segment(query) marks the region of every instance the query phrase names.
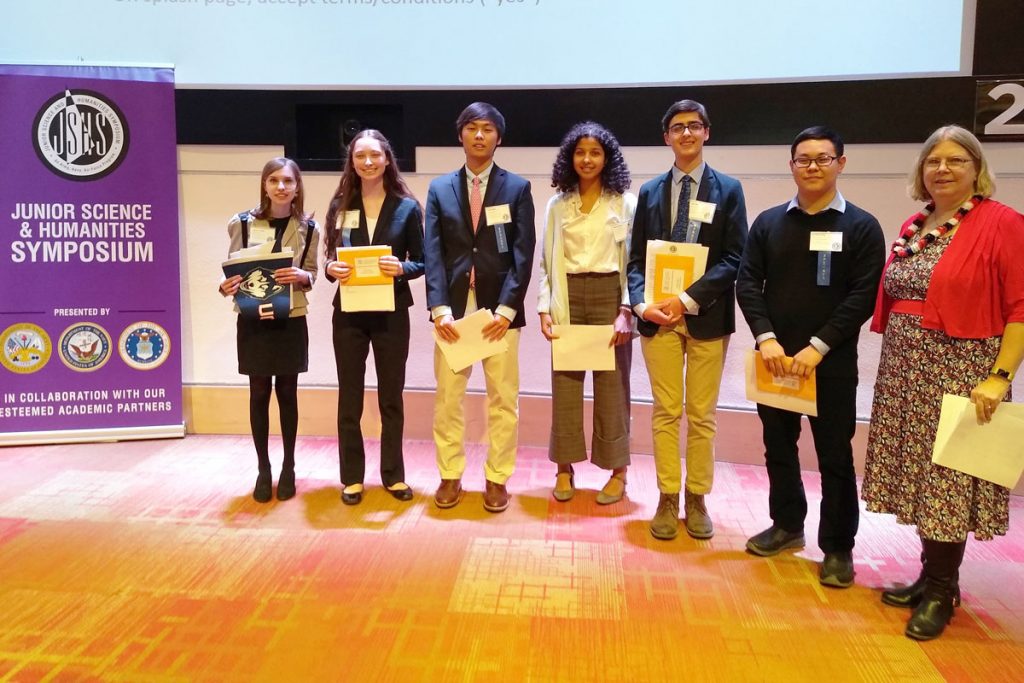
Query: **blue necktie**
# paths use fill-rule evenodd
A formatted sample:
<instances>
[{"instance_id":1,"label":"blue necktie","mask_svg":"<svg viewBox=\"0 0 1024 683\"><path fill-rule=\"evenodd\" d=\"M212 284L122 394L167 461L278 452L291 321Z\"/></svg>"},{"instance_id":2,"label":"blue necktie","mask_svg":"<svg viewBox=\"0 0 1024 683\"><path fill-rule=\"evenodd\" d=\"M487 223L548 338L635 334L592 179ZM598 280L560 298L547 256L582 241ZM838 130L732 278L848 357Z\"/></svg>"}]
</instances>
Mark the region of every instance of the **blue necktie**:
<instances>
[{"instance_id":1,"label":"blue necktie","mask_svg":"<svg viewBox=\"0 0 1024 683\"><path fill-rule=\"evenodd\" d=\"M679 195L677 207L677 215L673 227L671 235L671 241L676 242L681 242L686 241L687 232L687 228L689 221L689 205L691 190L690 186L691 178L689 175L684 175L682 179L682 187Z\"/></svg>"}]
</instances>

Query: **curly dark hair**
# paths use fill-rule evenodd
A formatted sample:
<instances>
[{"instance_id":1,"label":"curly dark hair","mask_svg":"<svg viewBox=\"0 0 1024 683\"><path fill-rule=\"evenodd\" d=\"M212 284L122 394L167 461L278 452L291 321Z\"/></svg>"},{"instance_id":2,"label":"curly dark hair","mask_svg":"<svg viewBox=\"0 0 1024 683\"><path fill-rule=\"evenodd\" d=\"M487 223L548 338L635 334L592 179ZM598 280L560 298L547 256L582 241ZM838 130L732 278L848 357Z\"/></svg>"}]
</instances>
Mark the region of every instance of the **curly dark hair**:
<instances>
[{"instance_id":1,"label":"curly dark hair","mask_svg":"<svg viewBox=\"0 0 1024 683\"><path fill-rule=\"evenodd\" d=\"M333 259L340 234L336 225L338 216L355 206L359 206L361 201L361 182L353 164L352 159L356 143L363 138L371 138L379 143L387 161L383 176L384 189L387 193L401 198L414 196L402 177L392 148L389 141L380 131L373 129L363 129L351 140L346 151L346 159L339 184L331 200L325 220L325 231L324 248L329 260Z\"/></svg>"},{"instance_id":2,"label":"curly dark hair","mask_svg":"<svg viewBox=\"0 0 1024 683\"><path fill-rule=\"evenodd\" d=\"M626 191L631 183L630 173L616 138L612 132L600 124L592 121L584 121L574 125L563 138L552 169L552 186L563 192L577 190L579 183L579 177L574 167L573 159L577 144L584 138L593 138L599 142L605 152L605 164L600 177L602 188L620 194Z\"/></svg>"}]
</instances>

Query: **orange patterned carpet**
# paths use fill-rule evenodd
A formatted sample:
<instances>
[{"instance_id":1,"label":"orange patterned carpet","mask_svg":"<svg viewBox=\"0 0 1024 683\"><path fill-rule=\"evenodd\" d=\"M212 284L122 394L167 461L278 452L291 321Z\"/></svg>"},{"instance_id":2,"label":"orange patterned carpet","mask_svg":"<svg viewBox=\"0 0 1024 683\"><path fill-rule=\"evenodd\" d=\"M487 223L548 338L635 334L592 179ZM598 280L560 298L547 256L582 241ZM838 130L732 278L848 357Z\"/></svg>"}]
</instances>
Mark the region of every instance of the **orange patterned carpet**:
<instances>
[{"instance_id":1,"label":"orange patterned carpet","mask_svg":"<svg viewBox=\"0 0 1024 683\"><path fill-rule=\"evenodd\" d=\"M808 549L761 560L742 551L747 537L767 526L767 479L763 468L720 464L709 507L718 529L712 541L656 541L646 529L657 502L652 459L638 456L630 474L627 500L605 508L593 502L605 475L586 464L577 470L578 497L564 505L550 498L554 469L541 450L521 449L510 510L497 516L482 511L482 447L473 447L464 483L471 492L454 510L440 511L430 501L437 479L431 444L411 441L407 447L408 482L418 491L413 503L398 503L376 484L376 443L370 444L368 492L358 508L340 504L335 440L301 437L298 452L298 498L260 506L250 498L256 463L247 437L194 436L178 441L7 448L0 455L0 681L447 681L493 683L508 681L843 681L1024 681L1024 500L1013 499L1011 535L989 543L970 542L961 578L965 602L942 639L920 645L901 635L908 612L880 604L879 586L916 577L919 547L913 531L878 515L864 514L856 551L857 585L846 591L822 588L817 582L816 513L808 520ZM820 491L816 475L806 473L813 511Z\"/></svg>"}]
</instances>

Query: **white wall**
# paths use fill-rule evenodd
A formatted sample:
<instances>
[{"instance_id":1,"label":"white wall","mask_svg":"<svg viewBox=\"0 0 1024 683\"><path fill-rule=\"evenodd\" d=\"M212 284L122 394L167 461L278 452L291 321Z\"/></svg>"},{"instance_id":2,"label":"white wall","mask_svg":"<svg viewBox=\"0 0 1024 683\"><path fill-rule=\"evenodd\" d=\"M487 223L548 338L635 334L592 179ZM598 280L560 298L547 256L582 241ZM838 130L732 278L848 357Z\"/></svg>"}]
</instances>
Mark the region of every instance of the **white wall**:
<instances>
[{"instance_id":1,"label":"white wall","mask_svg":"<svg viewBox=\"0 0 1024 683\"><path fill-rule=\"evenodd\" d=\"M227 252L226 224L231 215L258 202L259 173L266 159L284 153L277 147L179 146L179 166L182 243L183 379L186 385L245 385L244 378L236 373L234 318L230 304L217 293L220 265ZM906 196L905 175L917 152L917 145L848 145L848 161L839 186L846 198L877 216L891 242L903 220L921 207ZM704 156L712 166L742 180L750 221L763 209L791 199L795 189L787 167L789 148L784 146L716 147L709 142ZM309 298L310 370L300 380L301 386L337 386L331 344L331 305L333 286L321 277ZM533 312L536 299L536 273L526 300L528 323L521 340L521 393L546 395L550 393L548 344L539 333ZM538 234L543 228L543 208L552 193L549 173L556 150L552 148L498 148L497 163L530 179L538 212ZM431 328L425 306L422 278L411 283L416 304L411 310L413 339L407 374L408 388L433 389ZM997 199L1024 211L1024 142L985 145L997 177ZM742 353L754 343L738 310L738 329L731 342L719 404L726 407L752 407L743 397ZM457 168L463 160L461 147L417 149L417 173L405 176L417 197L424 200L430 178ZM634 179L633 192L646 180L668 169L673 158L665 147L624 149ZM861 382L858 394L858 416L867 418L881 338L865 329L861 338ZM307 208L322 218L337 182L338 174L306 173ZM634 343L633 400L650 400L650 388L638 342ZM482 374L478 371L471 380L470 389L482 389ZM375 385L371 363L367 384Z\"/></svg>"}]
</instances>

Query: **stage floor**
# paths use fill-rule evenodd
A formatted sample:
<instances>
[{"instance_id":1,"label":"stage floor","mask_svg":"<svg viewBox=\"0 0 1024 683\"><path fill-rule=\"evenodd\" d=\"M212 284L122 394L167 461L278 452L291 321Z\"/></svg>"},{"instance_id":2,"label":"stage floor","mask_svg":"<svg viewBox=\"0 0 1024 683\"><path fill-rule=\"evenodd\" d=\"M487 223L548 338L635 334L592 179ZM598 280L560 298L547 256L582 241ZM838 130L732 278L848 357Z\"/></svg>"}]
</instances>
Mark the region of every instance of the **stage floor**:
<instances>
[{"instance_id":1,"label":"stage floor","mask_svg":"<svg viewBox=\"0 0 1024 683\"><path fill-rule=\"evenodd\" d=\"M857 585L847 590L826 589L817 583L818 474L804 473L811 509L805 550L763 560L743 552L746 538L767 526L767 475L762 467L720 464L708 505L718 531L711 541L653 539L646 528L658 499L652 458L638 455L630 471L627 499L604 508L593 501L606 475L587 464L577 467L577 498L563 505L549 496L555 470L542 449L521 449L509 510L496 516L482 510L482 446L470 446L465 500L451 511L434 508L431 496L438 482L431 443L407 442L408 481L418 493L412 503L398 503L378 486L376 441L368 443L368 490L360 507L340 503L336 442L326 438L300 438L297 454L298 497L261 506L250 498L256 468L250 440L234 436L190 436L182 440L0 449L0 680L109 681L574 681L828 681L1024 680L1024 499L1012 498L1011 535L988 543L970 541L961 577L964 604L941 639L920 645L901 635L909 612L880 604L880 586L917 577L919 545L913 529L899 526L889 517L863 513L855 556ZM275 439L272 449L276 480L281 452Z\"/></svg>"}]
</instances>

